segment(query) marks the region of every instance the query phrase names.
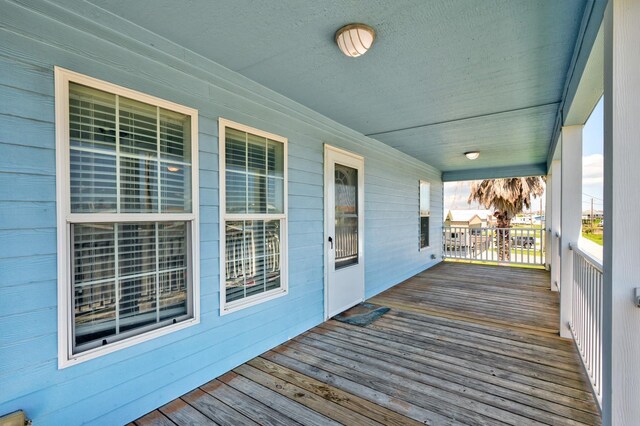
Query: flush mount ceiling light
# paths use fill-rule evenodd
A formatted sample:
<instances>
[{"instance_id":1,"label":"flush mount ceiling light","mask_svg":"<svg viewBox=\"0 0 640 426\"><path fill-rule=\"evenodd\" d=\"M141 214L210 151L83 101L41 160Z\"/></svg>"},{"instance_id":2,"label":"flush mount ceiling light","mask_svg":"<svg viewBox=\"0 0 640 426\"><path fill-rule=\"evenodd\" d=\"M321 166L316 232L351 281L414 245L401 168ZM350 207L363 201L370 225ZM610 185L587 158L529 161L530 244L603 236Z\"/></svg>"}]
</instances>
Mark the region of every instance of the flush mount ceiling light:
<instances>
[{"instance_id":1,"label":"flush mount ceiling light","mask_svg":"<svg viewBox=\"0 0 640 426\"><path fill-rule=\"evenodd\" d=\"M478 158L480 154L480 152L478 151L471 151L469 152L465 152L464 155L470 160L474 160Z\"/></svg>"},{"instance_id":2,"label":"flush mount ceiling light","mask_svg":"<svg viewBox=\"0 0 640 426\"><path fill-rule=\"evenodd\" d=\"M353 57L358 57L366 53L373 43L375 38L375 31L370 27L364 24L354 23L340 28L335 35L335 40L339 48L346 56Z\"/></svg>"}]
</instances>

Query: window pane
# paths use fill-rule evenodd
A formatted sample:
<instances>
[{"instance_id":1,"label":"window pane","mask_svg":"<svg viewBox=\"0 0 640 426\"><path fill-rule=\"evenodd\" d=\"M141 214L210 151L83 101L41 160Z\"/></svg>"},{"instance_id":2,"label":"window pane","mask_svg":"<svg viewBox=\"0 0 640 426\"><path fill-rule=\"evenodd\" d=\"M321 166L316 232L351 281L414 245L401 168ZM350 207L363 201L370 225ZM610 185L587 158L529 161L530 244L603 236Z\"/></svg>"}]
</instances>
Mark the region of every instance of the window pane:
<instances>
[{"instance_id":1,"label":"window pane","mask_svg":"<svg viewBox=\"0 0 640 426\"><path fill-rule=\"evenodd\" d=\"M226 298L227 302L262 293L280 287L280 221L257 221L231 221L226 223Z\"/></svg>"},{"instance_id":2,"label":"window pane","mask_svg":"<svg viewBox=\"0 0 640 426\"><path fill-rule=\"evenodd\" d=\"M160 296L159 300L160 304L159 313L161 321L168 319L186 315L188 311L187 283L186 270L176 270L159 274L160 282Z\"/></svg>"},{"instance_id":3,"label":"window pane","mask_svg":"<svg viewBox=\"0 0 640 426\"><path fill-rule=\"evenodd\" d=\"M115 272L115 250L114 225L110 224L73 225L73 276L75 344L78 345L114 334L116 326L116 313Z\"/></svg>"},{"instance_id":4,"label":"window pane","mask_svg":"<svg viewBox=\"0 0 640 426\"><path fill-rule=\"evenodd\" d=\"M174 319L185 319L189 315L188 238L188 222L149 222L144 223L96 224L72 224L73 242L73 268L75 350L77 352L134 335L142 328L146 330L161 326L163 321Z\"/></svg>"},{"instance_id":5,"label":"window pane","mask_svg":"<svg viewBox=\"0 0 640 426\"><path fill-rule=\"evenodd\" d=\"M271 176L283 178L284 176L284 144L276 141L269 140L267 147L267 174Z\"/></svg>"},{"instance_id":6,"label":"window pane","mask_svg":"<svg viewBox=\"0 0 640 426\"><path fill-rule=\"evenodd\" d=\"M143 223L135 223L131 224L122 224L118 226L119 276L136 275L155 271L156 267L156 233L155 224Z\"/></svg>"},{"instance_id":7,"label":"window pane","mask_svg":"<svg viewBox=\"0 0 640 426\"><path fill-rule=\"evenodd\" d=\"M428 247L429 245L429 218L430 217L426 216L420 218L420 248Z\"/></svg>"},{"instance_id":8,"label":"window pane","mask_svg":"<svg viewBox=\"0 0 640 426\"><path fill-rule=\"evenodd\" d=\"M120 280L119 291L120 289L119 310L119 331L120 333L157 322L156 303L156 276L153 274L140 277L127 278Z\"/></svg>"},{"instance_id":9,"label":"window pane","mask_svg":"<svg viewBox=\"0 0 640 426\"><path fill-rule=\"evenodd\" d=\"M158 227L159 243L159 265L160 271L181 269L186 271L187 265L187 227L185 222L168 222L166 223L159 223Z\"/></svg>"},{"instance_id":10,"label":"window pane","mask_svg":"<svg viewBox=\"0 0 640 426\"><path fill-rule=\"evenodd\" d=\"M191 167L186 165L161 162L161 212L181 213L186 212L191 212Z\"/></svg>"},{"instance_id":11,"label":"window pane","mask_svg":"<svg viewBox=\"0 0 640 426\"><path fill-rule=\"evenodd\" d=\"M69 120L70 146L105 150L113 152L116 146L115 130L116 126L115 111L115 95L76 84L69 83Z\"/></svg>"},{"instance_id":12,"label":"window pane","mask_svg":"<svg viewBox=\"0 0 640 426\"><path fill-rule=\"evenodd\" d=\"M247 177L247 200L248 204L247 209L247 213L266 213L266 185L265 176L261 176L250 174Z\"/></svg>"},{"instance_id":13,"label":"window pane","mask_svg":"<svg viewBox=\"0 0 640 426\"><path fill-rule=\"evenodd\" d=\"M266 282L266 291L272 290L281 287L281 262L280 239L280 221L274 221L265 221L265 260Z\"/></svg>"},{"instance_id":14,"label":"window pane","mask_svg":"<svg viewBox=\"0 0 640 426\"><path fill-rule=\"evenodd\" d=\"M160 108L160 149L161 157L165 159L187 163L191 163L191 138L190 117L180 113L170 111Z\"/></svg>"},{"instance_id":15,"label":"window pane","mask_svg":"<svg viewBox=\"0 0 640 426\"><path fill-rule=\"evenodd\" d=\"M126 213L149 213L158 211L158 204L157 161L135 158L121 157L120 164L121 212Z\"/></svg>"},{"instance_id":16,"label":"window pane","mask_svg":"<svg viewBox=\"0 0 640 426\"><path fill-rule=\"evenodd\" d=\"M267 184L267 213L284 213L284 179L280 178L268 177Z\"/></svg>"},{"instance_id":17,"label":"window pane","mask_svg":"<svg viewBox=\"0 0 640 426\"><path fill-rule=\"evenodd\" d=\"M246 172L246 153L247 155L246 140L247 136L245 132L241 132L231 128L226 128L225 133L225 165L227 170L232 170Z\"/></svg>"},{"instance_id":18,"label":"window pane","mask_svg":"<svg viewBox=\"0 0 640 426\"><path fill-rule=\"evenodd\" d=\"M357 202L358 194L358 173L357 169L337 164L335 166L335 268L337 269L358 263L358 206Z\"/></svg>"},{"instance_id":19,"label":"window pane","mask_svg":"<svg viewBox=\"0 0 640 426\"><path fill-rule=\"evenodd\" d=\"M227 170L225 175L226 177L226 189L225 193L226 203L226 213L247 213L247 207L246 191L247 185L247 174Z\"/></svg>"},{"instance_id":20,"label":"window pane","mask_svg":"<svg viewBox=\"0 0 640 426\"><path fill-rule=\"evenodd\" d=\"M430 216L430 183L428 182L420 181L420 216Z\"/></svg>"},{"instance_id":21,"label":"window pane","mask_svg":"<svg viewBox=\"0 0 640 426\"><path fill-rule=\"evenodd\" d=\"M119 104L120 132L120 151L124 153L139 154L153 157L157 157L158 145L158 140L157 129L158 125L157 114L158 114L157 107L147 104L122 97L119 97Z\"/></svg>"},{"instance_id":22,"label":"window pane","mask_svg":"<svg viewBox=\"0 0 640 426\"><path fill-rule=\"evenodd\" d=\"M117 196L116 184L116 159L114 155L97 153L71 149L70 154L70 195L71 213L115 212Z\"/></svg>"},{"instance_id":23,"label":"window pane","mask_svg":"<svg viewBox=\"0 0 640 426\"><path fill-rule=\"evenodd\" d=\"M248 134L247 153L247 166L248 172L258 174L263 176L266 175L266 138L260 137L252 134Z\"/></svg>"},{"instance_id":24,"label":"window pane","mask_svg":"<svg viewBox=\"0 0 640 426\"><path fill-rule=\"evenodd\" d=\"M267 140L267 147L267 213L284 213L284 144L270 140Z\"/></svg>"}]
</instances>

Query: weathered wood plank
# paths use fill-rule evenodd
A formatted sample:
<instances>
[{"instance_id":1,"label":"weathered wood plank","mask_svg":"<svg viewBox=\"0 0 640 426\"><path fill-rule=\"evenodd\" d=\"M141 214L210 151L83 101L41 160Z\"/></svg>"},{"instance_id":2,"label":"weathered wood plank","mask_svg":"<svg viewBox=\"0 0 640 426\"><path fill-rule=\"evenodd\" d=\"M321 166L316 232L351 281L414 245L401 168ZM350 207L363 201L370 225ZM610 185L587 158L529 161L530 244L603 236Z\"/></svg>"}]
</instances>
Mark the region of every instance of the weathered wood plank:
<instances>
[{"instance_id":1,"label":"weathered wood plank","mask_svg":"<svg viewBox=\"0 0 640 426\"><path fill-rule=\"evenodd\" d=\"M326 399L348 408L383 424L399 426L404 425L416 425L423 424L407 417L373 403L365 399L299 373L290 369L269 361L267 359L259 357L248 362L248 364L272 375L280 378L318 395Z\"/></svg>"},{"instance_id":2,"label":"weathered wood plank","mask_svg":"<svg viewBox=\"0 0 640 426\"><path fill-rule=\"evenodd\" d=\"M550 381L555 379L559 382L565 380L553 374L536 373L529 368L520 368L508 365L504 362L498 363L489 360L485 360L481 353L477 357L472 354L467 356L464 352L457 350L447 351L416 342L414 338L383 333L371 328L362 328L331 321L313 330L316 333L331 333L336 338L339 334L346 341L361 341L368 345L376 345L383 341L388 346L393 345L408 357L422 356L436 362L441 362L449 366L453 370L459 372L468 370L480 372L492 377L500 379L515 386L521 384L533 389L538 389L552 392L555 400L556 395L570 397L574 400L588 401L587 405L591 407L592 412L596 412L591 393Z\"/></svg>"},{"instance_id":3,"label":"weathered wood plank","mask_svg":"<svg viewBox=\"0 0 640 426\"><path fill-rule=\"evenodd\" d=\"M457 411L462 412L461 407L465 408L466 413L469 418L482 423L490 423L489 419L513 425L530 424L544 424L541 422L534 421L515 413L515 406L511 406L511 410L497 407L498 398L488 396L492 405L480 401L480 398L470 398L465 395L474 393L471 388L450 383L430 377L413 370L410 371L392 363L380 360L361 354L352 353L350 357L345 356L349 351L340 351L337 347L329 351L319 345L310 345L298 342L288 342L287 346L323 361L328 361L354 372L365 374L369 371L376 371L383 379L378 381L386 381L389 386L407 389L409 400L415 403L421 402L428 398L435 402L445 412Z\"/></svg>"},{"instance_id":4,"label":"weathered wood plank","mask_svg":"<svg viewBox=\"0 0 640 426\"><path fill-rule=\"evenodd\" d=\"M195 417L218 424L263 424L268 425L305 424L369 424L402 425L406 424L465 425L601 425L600 415L581 368L573 342L557 336L558 300L548 289L549 277L545 271L446 263L419 274L369 301L391 307L391 311L365 328L330 320L184 396L175 407L168 405L154 415L162 421L183 423Z\"/></svg>"},{"instance_id":5,"label":"weathered wood plank","mask_svg":"<svg viewBox=\"0 0 640 426\"><path fill-rule=\"evenodd\" d=\"M273 409L261 402L256 400L217 380L212 380L199 388L230 406L240 413L258 423L265 426L286 425L295 425L299 423Z\"/></svg>"},{"instance_id":6,"label":"weathered wood plank","mask_svg":"<svg viewBox=\"0 0 640 426\"><path fill-rule=\"evenodd\" d=\"M361 362L382 370L396 373L402 376L471 398L545 423L562 424L573 424L571 418L591 425L597 421L597 415L578 410L572 407L556 403L560 395L541 392L522 386L515 389L508 383L501 382L490 376L477 375L459 368L453 372L448 369L446 363L434 363L424 357L407 357L402 351L391 348L382 341L375 345L357 345L355 340L348 342L333 338L324 334L310 333L296 340L320 350L327 350L341 356ZM568 403L574 402L570 399L565 400Z\"/></svg>"},{"instance_id":7,"label":"weathered wood plank","mask_svg":"<svg viewBox=\"0 0 640 426\"><path fill-rule=\"evenodd\" d=\"M381 425L381 423L377 422L358 413L350 410L332 401L322 398L315 394L281 379L264 372L245 363L233 370L242 375L248 379L260 384L292 400L297 401L309 408L338 422L344 424L362 424Z\"/></svg>"},{"instance_id":8,"label":"weathered wood plank","mask_svg":"<svg viewBox=\"0 0 640 426\"><path fill-rule=\"evenodd\" d=\"M272 390L267 388L233 372L229 372L219 378L219 380L251 397L260 401L268 402L270 406L297 421L306 425L316 425L318 426L331 425L337 426L339 423L310 409L296 401L290 399Z\"/></svg>"},{"instance_id":9,"label":"weathered wood plank","mask_svg":"<svg viewBox=\"0 0 640 426\"><path fill-rule=\"evenodd\" d=\"M438 416L420 420L432 422L436 424L445 419L451 422L461 422L465 424L482 425L495 424L497 420L487 417L472 410L466 405L455 405L455 399L448 402L442 398L431 388L410 380L406 380L390 373L378 371L368 367L360 366L355 362L310 348L295 342L290 342L274 350L313 366L321 366L320 368L331 373L363 383L372 388L396 397L404 401L423 408ZM464 403L477 405L468 400ZM499 423L510 424L502 421Z\"/></svg>"},{"instance_id":10,"label":"weathered wood plank","mask_svg":"<svg viewBox=\"0 0 640 426\"><path fill-rule=\"evenodd\" d=\"M175 423L179 425L209 425L213 426L218 425L199 411L181 399L177 399L159 408L159 411L170 419Z\"/></svg>"},{"instance_id":11,"label":"weathered wood plank","mask_svg":"<svg viewBox=\"0 0 640 426\"><path fill-rule=\"evenodd\" d=\"M182 396L183 400L196 409L221 426L233 426L237 425L250 426L256 426L259 424L246 417L229 406L200 389L196 389Z\"/></svg>"},{"instance_id":12,"label":"weathered wood plank","mask_svg":"<svg viewBox=\"0 0 640 426\"><path fill-rule=\"evenodd\" d=\"M155 410L138 419L134 421L134 424L138 426L175 426L175 423L170 420L158 410Z\"/></svg>"},{"instance_id":13,"label":"weathered wood plank","mask_svg":"<svg viewBox=\"0 0 640 426\"><path fill-rule=\"evenodd\" d=\"M429 410L400 398L399 393L393 388L387 394L383 388L375 386L372 380L358 380L359 376L346 374L347 378L316 366L317 365L325 366L329 364L322 362L313 365L299 360L297 354L292 354L280 346L272 351L265 352L262 356L270 361L326 383L379 405L422 423L432 425L452 425L457 424L448 417Z\"/></svg>"}]
</instances>

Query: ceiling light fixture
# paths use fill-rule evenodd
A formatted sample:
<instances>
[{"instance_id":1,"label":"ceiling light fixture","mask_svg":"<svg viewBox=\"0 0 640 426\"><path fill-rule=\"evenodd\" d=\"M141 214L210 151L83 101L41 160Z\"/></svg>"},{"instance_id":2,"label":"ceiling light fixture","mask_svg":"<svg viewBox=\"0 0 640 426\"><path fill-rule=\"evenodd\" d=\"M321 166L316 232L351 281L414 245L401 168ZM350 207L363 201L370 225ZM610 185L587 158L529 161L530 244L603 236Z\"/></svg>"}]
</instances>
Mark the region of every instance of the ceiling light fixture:
<instances>
[{"instance_id":1,"label":"ceiling light fixture","mask_svg":"<svg viewBox=\"0 0 640 426\"><path fill-rule=\"evenodd\" d=\"M469 152L465 152L464 155L470 160L474 160L478 158L480 154L480 152L478 151L471 151Z\"/></svg>"},{"instance_id":2,"label":"ceiling light fixture","mask_svg":"<svg viewBox=\"0 0 640 426\"><path fill-rule=\"evenodd\" d=\"M342 52L349 57L358 57L366 53L372 45L375 39L375 33L374 29L364 24L354 23L340 28L335 35L335 41Z\"/></svg>"},{"instance_id":3,"label":"ceiling light fixture","mask_svg":"<svg viewBox=\"0 0 640 426\"><path fill-rule=\"evenodd\" d=\"M168 166L167 169L170 172L176 172L180 171L180 168L179 168L175 166Z\"/></svg>"}]
</instances>

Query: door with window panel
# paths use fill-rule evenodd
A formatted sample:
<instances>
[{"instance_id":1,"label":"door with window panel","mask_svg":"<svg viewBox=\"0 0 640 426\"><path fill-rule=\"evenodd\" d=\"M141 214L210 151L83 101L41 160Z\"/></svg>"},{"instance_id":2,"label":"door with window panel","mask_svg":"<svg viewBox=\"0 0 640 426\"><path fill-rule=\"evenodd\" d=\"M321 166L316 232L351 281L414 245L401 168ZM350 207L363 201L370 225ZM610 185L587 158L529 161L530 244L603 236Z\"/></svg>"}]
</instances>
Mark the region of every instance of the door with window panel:
<instances>
[{"instance_id":1,"label":"door with window panel","mask_svg":"<svg viewBox=\"0 0 640 426\"><path fill-rule=\"evenodd\" d=\"M364 162L362 158L354 154L325 145L325 205L326 237L326 296L325 317L329 318L364 300L364 271L363 242L364 218L363 213L364 201Z\"/></svg>"}]
</instances>

